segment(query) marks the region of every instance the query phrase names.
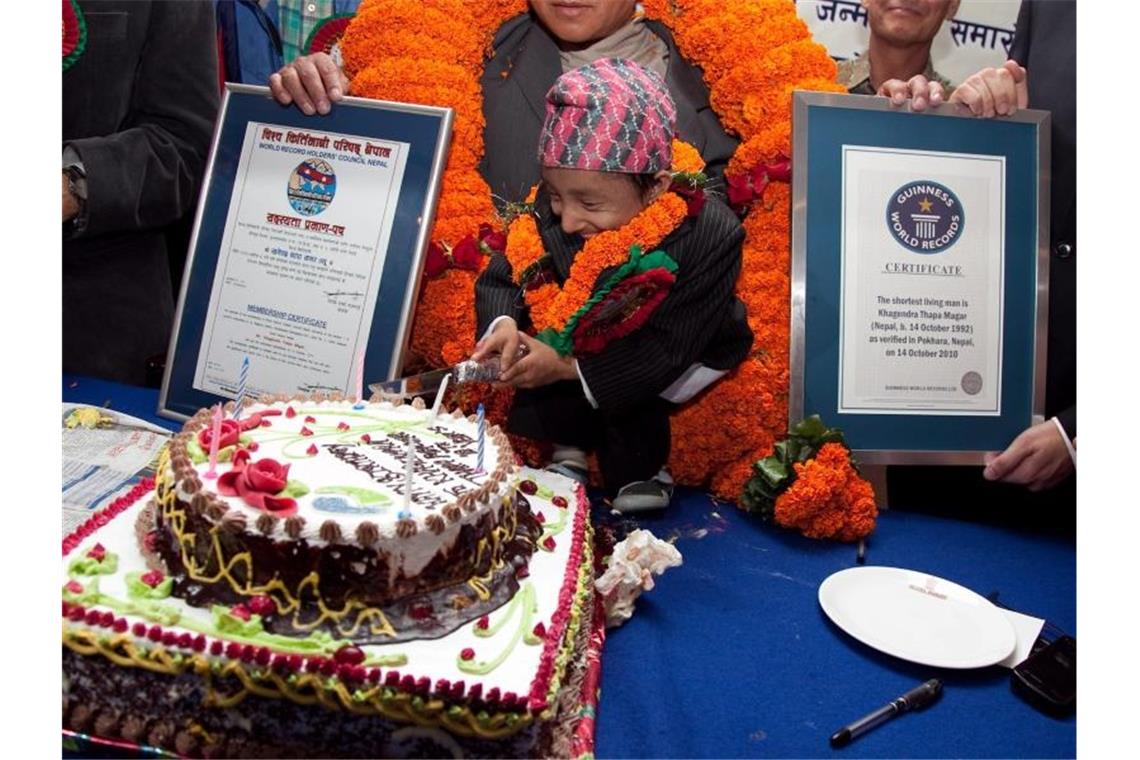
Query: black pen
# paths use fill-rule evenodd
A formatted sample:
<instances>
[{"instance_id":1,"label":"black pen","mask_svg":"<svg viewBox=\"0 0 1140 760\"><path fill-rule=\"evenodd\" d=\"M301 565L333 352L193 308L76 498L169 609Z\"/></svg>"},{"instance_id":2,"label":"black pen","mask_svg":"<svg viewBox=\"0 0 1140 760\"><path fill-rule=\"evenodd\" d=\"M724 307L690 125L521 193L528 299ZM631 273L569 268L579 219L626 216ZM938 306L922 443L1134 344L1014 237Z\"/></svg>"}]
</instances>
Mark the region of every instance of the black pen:
<instances>
[{"instance_id":1,"label":"black pen","mask_svg":"<svg viewBox=\"0 0 1140 760\"><path fill-rule=\"evenodd\" d=\"M830 737L830 745L835 748L844 747L856 738L892 718L907 711L924 708L937 699L943 689L940 679L931 679L875 711L841 729Z\"/></svg>"}]
</instances>

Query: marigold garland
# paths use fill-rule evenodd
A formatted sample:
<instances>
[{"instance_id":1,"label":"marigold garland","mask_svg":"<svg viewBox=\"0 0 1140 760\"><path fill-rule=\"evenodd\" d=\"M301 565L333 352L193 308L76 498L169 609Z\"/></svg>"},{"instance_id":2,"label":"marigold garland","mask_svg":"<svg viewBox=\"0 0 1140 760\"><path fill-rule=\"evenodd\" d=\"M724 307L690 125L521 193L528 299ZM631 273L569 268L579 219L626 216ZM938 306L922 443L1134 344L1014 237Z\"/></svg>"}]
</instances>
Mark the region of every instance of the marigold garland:
<instances>
[{"instance_id":1,"label":"marigold garland","mask_svg":"<svg viewBox=\"0 0 1140 760\"><path fill-rule=\"evenodd\" d=\"M660 242L680 225L687 213L686 203L672 192L665 192L620 229L602 232L589 239L575 257L566 280L561 287L555 283L548 283L526 291L525 297L532 323L538 333L548 329L560 330L590 297L598 278L604 270L619 265L628 259L631 246L638 245L645 251L654 250ZM546 254L533 215L524 214L516 217L509 228L505 254L516 280L529 267Z\"/></svg>"},{"instance_id":2,"label":"marigold garland","mask_svg":"<svg viewBox=\"0 0 1140 760\"><path fill-rule=\"evenodd\" d=\"M805 536L812 538L833 538L843 541L855 541L868 535L874 530L877 511L871 487L852 467L848 450L840 443L827 443L821 447L815 458L805 463L795 463L796 480L776 501L774 518L779 525L800 530Z\"/></svg>"},{"instance_id":3,"label":"marigold garland","mask_svg":"<svg viewBox=\"0 0 1140 760\"><path fill-rule=\"evenodd\" d=\"M493 218L489 189L477 173L483 154L480 80L494 34L507 20L526 11L526 0L365 0L341 43L347 70L353 75L352 92L360 96L455 107L455 128L432 239L448 251ZM737 294L746 304L755 338L753 354L731 373L673 415L670 465L679 482L710 487L721 498L736 500L754 462L768 454L787 428L790 207L787 184L769 184L744 221L746 236ZM790 94L797 89L844 92L834 81L836 68L823 47L812 41L791 0L641 0L645 15L668 26L683 57L701 68L715 112L742 141L727 167L728 176L745 176L758 166L777 162L791 155ZM478 272L451 268L424 285L414 323L412 345L420 365L439 366L464 358L474 347L474 282ZM548 323L568 308L569 295L559 301L552 291L541 295L561 308L539 309L538 319ZM479 398L469 391L458 401L473 405ZM503 414L508 407L500 395L492 405ZM678 167L692 156L679 154Z\"/></svg>"}]
</instances>

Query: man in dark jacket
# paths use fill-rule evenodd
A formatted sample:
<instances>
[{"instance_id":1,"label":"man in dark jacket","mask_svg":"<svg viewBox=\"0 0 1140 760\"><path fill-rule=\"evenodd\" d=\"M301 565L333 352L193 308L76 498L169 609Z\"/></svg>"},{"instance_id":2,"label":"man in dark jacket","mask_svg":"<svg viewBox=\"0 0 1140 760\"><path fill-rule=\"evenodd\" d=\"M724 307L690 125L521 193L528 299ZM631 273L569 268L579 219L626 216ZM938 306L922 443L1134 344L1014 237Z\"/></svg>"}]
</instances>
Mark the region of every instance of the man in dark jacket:
<instances>
[{"instance_id":1,"label":"man in dark jacket","mask_svg":"<svg viewBox=\"0 0 1140 760\"><path fill-rule=\"evenodd\" d=\"M146 377L146 359L166 352L174 311L174 297L163 229L195 209L218 103L218 87L213 7L209 1L169 2L79 0L75 23L86 28L85 44L66 62L62 77L63 337L63 370L142 385Z\"/></svg>"},{"instance_id":2,"label":"man in dark jacket","mask_svg":"<svg viewBox=\"0 0 1140 760\"><path fill-rule=\"evenodd\" d=\"M698 70L682 58L664 24L634 18L635 0L586 0L570 5L549 0L530 0L531 11L506 22L495 35L493 57L487 63L482 76L485 153L479 169L499 201L521 201L540 176L534 157L543 120L545 94L563 72L605 57L632 59L663 76L677 106L677 127L680 138L700 150L715 189L739 141L725 132L709 103L709 94ZM348 92L349 81L326 53L318 53L292 61L271 77L269 84L276 98L284 104L296 103L305 113L327 112L330 104Z\"/></svg>"}]
</instances>

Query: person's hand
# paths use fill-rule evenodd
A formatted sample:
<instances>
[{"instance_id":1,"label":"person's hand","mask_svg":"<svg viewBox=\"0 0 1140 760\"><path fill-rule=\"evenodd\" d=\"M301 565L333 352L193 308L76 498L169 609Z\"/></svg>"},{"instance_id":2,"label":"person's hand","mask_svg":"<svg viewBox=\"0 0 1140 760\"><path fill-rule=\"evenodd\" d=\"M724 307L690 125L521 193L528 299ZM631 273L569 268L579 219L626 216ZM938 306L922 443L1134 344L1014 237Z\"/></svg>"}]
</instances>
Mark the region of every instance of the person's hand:
<instances>
[{"instance_id":1,"label":"person's hand","mask_svg":"<svg viewBox=\"0 0 1140 760\"><path fill-rule=\"evenodd\" d=\"M287 64L270 76L269 84L273 97L283 105L295 104L305 115L328 114L332 103L339 100L349 91L350 81L337 66L330 55L323 51L306 56L302 56Z\"/></svg>"},{"instance_id":2,"label":"person's hand","mask_svg":"<svg viewBox=\"0 0 1140 760\"><path fill-rule=\"evenodd\" d=\"M1012 60L1008 60L1000 67L983 69L969 77L956 88L949 99L950 103L961 103L968 107L973 115L990 118L996 115L1008 116L1028 107L1028 91L1027 70Z\"/></svg>"},{"instance_id":3,"label":"person's hand","mask_svg":"<svg viewBox=\"0 0 1140 760\"><path fill-rule=\"evenodd\" d=\"M500 381L518 388L532 388L544 386L563 380L578 379L577 371L572 357L560 357L556 351L548 345L525 334L520 334L519 338L527 350L527 354L513 363L510 368L501 372Z\"/></svg>"},{"instance_id":4,"label":"person's hand","mask_svg":"<svg viewBox=\"0 0 1140 760\"><path fill-rule=\"evenodd\" d=\"M891 98L891 106L902 106L909 98L912 111L924 111L928 105L937 106L943 103L945 98L945 91L940 82L927 80L923 75L916 75L908 80L892 79L886 81L878 88L877 95Z\"/></svg>"},{"instance_id":5,"label":"person's hand","mask_svg":"<svg viewBox=\"0 0 1140 760\"><path fill-rule=\"evenodd\" d=\"M66 223L75 217L79 212L79 205L78 201L70 191L67 172L62 172L62 222Z\"/></svg>"},{"instance_id":6,"label":"person's hand","mask_svg":"<svg viewBox=\"0 0 1140 760\"><path fill-rule=\"evenodd\" d=\"M1035 492L1051 488L1059 483L1074 470L1074 466L1061 432L1050 419L1026 429L1000 454L990 453L986 455L986 467L983 474L986 479L1022 485Z\"/></svg>"},{"instance_id":7,"label":"person's hand","mask_svg":"<svg viewBox=\"0 0 1140 760\"><path fill-rule=\"evenodd\" d=\"M500 355L500 372L507 370L517 360L520 341L520 334L513 318L508 317L498 321L492 333L477 343L471 359L477 362L494 355Z\"/></svg>"}]
</instances>

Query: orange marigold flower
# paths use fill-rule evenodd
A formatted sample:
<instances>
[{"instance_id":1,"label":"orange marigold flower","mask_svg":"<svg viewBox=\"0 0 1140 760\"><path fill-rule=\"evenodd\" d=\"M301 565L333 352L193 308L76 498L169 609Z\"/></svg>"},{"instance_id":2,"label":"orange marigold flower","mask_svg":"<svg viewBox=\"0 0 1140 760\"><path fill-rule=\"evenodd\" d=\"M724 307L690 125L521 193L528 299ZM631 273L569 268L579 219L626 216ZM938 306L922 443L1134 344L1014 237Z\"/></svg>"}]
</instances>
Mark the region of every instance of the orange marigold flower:
<instances>
[{"instance_id":1,"label":"orange marigold flower","mask_svg":"<svg viewBox=\"0 0 1140 760\"><path fill-rule=\"evenodd\" d=\"M705 162L695 147L679 139L672 140L673 157L672 168L673 172L692 173L698 173L703 171L705 167Z\"/></svg>"},{"instance_id":2,"label":"orange marigold flower","mask_svg":"<svg viewBox=\"0 0 1140 760\"><path fill-rule=\"evenodd\" d=\"M870 487L852 467L848 450L840 443L827 443L822 446L814 458L805 463L795 463L796 481L776 500L774 516L777 524L800 530L806 536L814 538L834 538L842 540L855 540L866 536L873 530L877 513Z\"/></svg>"}]
</instances>

